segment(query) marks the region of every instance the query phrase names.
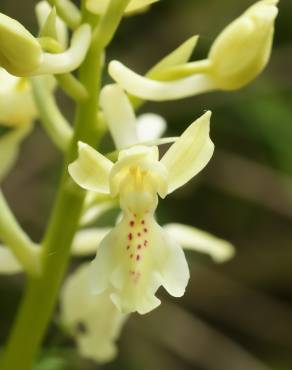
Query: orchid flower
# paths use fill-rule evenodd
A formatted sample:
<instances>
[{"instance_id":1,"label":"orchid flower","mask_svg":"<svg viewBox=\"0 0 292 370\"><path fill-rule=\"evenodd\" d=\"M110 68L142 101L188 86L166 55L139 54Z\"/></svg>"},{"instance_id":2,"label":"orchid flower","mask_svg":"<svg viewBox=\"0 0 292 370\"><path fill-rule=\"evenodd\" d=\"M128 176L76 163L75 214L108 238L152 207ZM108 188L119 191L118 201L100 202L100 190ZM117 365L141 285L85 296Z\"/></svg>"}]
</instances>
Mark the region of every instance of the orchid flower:
<instances>
[{"instance_id":1,"label":"orchid flower","mask_svg":"<svg viewBox=\"0 0 292 370\"><path fill-rule=\"evenodd\" d=\"M33 99L30 85L26 79L17 77L11 75L2 68L0 68L0 125L8 129L0 137L0 156L1 160L0 167L0 182L8 173L14 164L17 158L20 144L24 138L28 135L32 128L32 123L37 115L37 111Z\"/></svg>"},{"instance_id":2,"label":"orchid flower","mask_svg":"<svg viewBox=\"0 0 292 370\"><path fill-rule=\"evenodd\" d=\"M50 53L43 51L42 46L42 38L36 38L23 26L17 21L1 13L0 14L0 65L13 75L22 77L49 74L60 74L70 72L79 67L86 55L91 39L91 33L90 26L86 24L82 25L73 33L71 43L67 50ZM39 8L38 12L38 16L41 21L43 10Z\"/></svg>"},{"instance_id":3,"label":"orchid flower","mask_svg":"<svg viewBox=\"0 0 292 370\"><path fill-rule=\"evenodd\" d=\"M118 148L126 148L119 151L118 161L114 163L85 143L79 142L79 157L69 167L69 172L74 181L84 189L119 197L122 219L102 241L98 250L96 258L92 264L92 292L98 295L108 290L112 300L120 310L126 313L136 311L142 314L150 311L159 305L161 301L154 295L161 284L171 295L178 297L183 295L189 278L189 271L182 248L157 224L154 214L158 204L158 195L162 198L182 186L203 169L209 161L213 153L214 147L209 137L209 124L211 112L207 112L189 127L164 155L159 162L158 146L145 146L135 144L135 118L128 99L118 85L105 87L102 93L101 102L111 133ZM114 103L115 109L110 109Z\"/></svg>"},{"instance_id":4,"label":"orchid flower","mask_svg":"<svg viewBox=\"0 0 292 370\"><path fill-rule=\"evenodd\" d=\"M38 111L36 107L30 82L27 77L17 77L8 73L5 69L0 67L0 123L2 126L9 127L9 130L0 136L0 156L2 160L0 166L0 181L6 176L16 161L18 157L19 148L21 143L31 131L33 127L33 122L38 116ZM63 21L58 17L52 13L52 9L46 1L42 1L37 4L36 9L40 29L45 28L49 18L51 19L52 27L56 33L56 40L65 48L67 40L67 29ZM46 89L51 92L55 89L56 85L53 77L49 76L45 76L44 81Z\"/></svg>"},{"instance_id":5,"label":"orchid flower","mask_svg":"<svg viewBox=\"0 0 292 370\"><path fill-rule=\"evenodd\" d=\"M121 314L114 305L109 298L109 296L106 292L100 295L92 295L89 290L90 268L90 264L84 263L72 274L66 280L61 293L61 320L62 324L73 336L76 340L80 354L85 357L98 362L106 362L111 360L115 355L117 351L115 344L116 339L118 338L122 327L128 315Z\"/></svg>"},{"instance_id":6,"label":"orchid flower","mask_svg":"<svg viewBox=\"0 0 292 370\"><path fill-rule=\"evenodd\" d=\"M129 93L142 99L160 101L178 99L216 90L232 90L241 88L258 76L266 66L270 57L273 39L274 24L278 11L277 6L278 0L261 0L250 7L244 13L225 28L216 39L212 45L207 59L178 65L171 65L160 67L156 73L145 77L139 75L117 61L112 61L109 65L109 73L114 80ZM159 80L170 80L168 81L157 81Z\"/></svg>"},{"instance_id":7,"label":"orchid flower","mask_svg":"<svg viewBox=\"0 0 292 370\"><path fill-rule=\"evenodd\" d=\"M110 1L108 0L86 0L86 8L91 12L97 14L104 14ZM159 1L160 0L131 0L128 5L125 11L126 13L130 14L139 11L143 10L152 4Z\"/></svg>"}]
</instances>

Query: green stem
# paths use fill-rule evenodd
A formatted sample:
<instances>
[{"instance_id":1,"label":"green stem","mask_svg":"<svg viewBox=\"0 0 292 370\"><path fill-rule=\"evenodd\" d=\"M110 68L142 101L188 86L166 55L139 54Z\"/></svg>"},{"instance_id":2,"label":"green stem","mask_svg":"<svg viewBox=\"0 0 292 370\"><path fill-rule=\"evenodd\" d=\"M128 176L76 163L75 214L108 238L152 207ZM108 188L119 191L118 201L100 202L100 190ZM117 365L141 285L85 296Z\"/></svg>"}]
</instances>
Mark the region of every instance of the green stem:
<instances>
[{"instance_id":1,"label":"green stem","mask_svg":"<svg viewBox=\"0 0 292 370\"><path fill-rule=\"evenodd\" d=\"M27 235L21 228L11 211L1 191L0 192L0 237L3 242L10 248L15 256L26 272L30 275L36 275L40 274L41 267L40 260L40 251L28 237Z\"/></svg>"},{"instance_id":2,"label":"green stem","mask_svg":"<svg viewBox=\"0 0 292 370\"><path fill-rule=\"evenodd\" d=\"M101 19L99 24L94 33L93 38L93 42L99 45L100 48L105 48L109 44L113 37L116 31L122 17L125 9L131 0L112 0L108 6L107 11Z\"/></svg>"},{"instance_id":3,"label":"green stem","mask_svg":"<svg viewBox=\"0 0 292 370\"><path fill-rule=\"evenodd\" d=\"M47 85L48 85L47 77L41 76L36 77L31 77L30 81L32 86L34 98L38 109L43 126L47 133L55 144L63 151L67 149L73 134L70 126L59 110L56 103L53 95Z\"/></svg>"},{"instance_id":4,"label":"green stem","mask_svg":"<svg viewBox=\"0 0 292 370\"><path fill-rule=\"evenodd\" d=\"M92 44L85 60L80 69L80 81L86 88L89 94L88 99L79 103L77 107L74 136L66 155L61 183L49 225L43 243L43 269L40 277L31 277L28 281L28 285L13 329L8 343L2 365L0 370L29 370L43 338L55 305L62 280L69 260L71 244L79 222L86 192L73 183L68 174L67 168L69 163L76 158L78 140L84 141L94 146L98 140L99 132L96 127L98 108L98 99L100 88L102 51L98 37ZM114 10L119 12L120 18L115 21L119 23L125 8L129 0L112 0L116 7ZM114 9L110 4L109 9ZM105 17L110 17L107 13Z\"/></svg>"},{"instance_id":5,"label":"green stem","mask_svg":"<svg viewBox=\"0 0 292 370\"><path fill-rule=\"evenodd\" d=\"M59 84L59 85L64 92L73 99L78 102L78 101L86 99L88 96L87 90L86 89L75 76L69 73L65 74L60 74L55 76Z\"/></svg>"},{"instance_id":6,"label":"green stem","mask_svg":"<svg viewBox=\"0 0 292 370\"><path fill-rule=\"evenodd\" d=\"M65 159L63 174L61 183L49 225L43 244L43 268L42 275L38 278L30 278L22 304L13 329L1 369L6 370L30 370L35 354L42 339L50 318L69 257L71 243L78 224L84 198L86 193L75 185L68 176L67 167L69 163L76 155L76 144L79 139L95 144L97 138L96 131L92 128L96 125L97 107L97 95L99 90L100 76L100 68L96 65L100 58L100 51L91 50L81 70L81 80L90 92L90 98L78 105L75 134Z\"/></svg>"}]
</instances>

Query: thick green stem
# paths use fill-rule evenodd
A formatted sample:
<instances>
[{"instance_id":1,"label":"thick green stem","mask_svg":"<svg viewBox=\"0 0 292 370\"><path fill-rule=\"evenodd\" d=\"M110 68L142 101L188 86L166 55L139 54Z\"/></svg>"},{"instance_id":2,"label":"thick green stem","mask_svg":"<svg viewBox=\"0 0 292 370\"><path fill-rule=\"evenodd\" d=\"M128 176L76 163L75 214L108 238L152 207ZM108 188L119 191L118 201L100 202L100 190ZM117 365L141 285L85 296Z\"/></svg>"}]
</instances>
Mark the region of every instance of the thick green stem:
<instances>
[{"instance_id":1,"label":"thick green stem","mask_svg":"<svg viewBox=\"0 0 292 370\"><path fill-rule=\"evenodd\" d=\"M23 268L28 274L33 275L37 275L41 273L40 255L38 247L33 244L26 234L21 228L11 211L1 191L0 192L0 237L3 242L9 247Z\"/></svg>"},{"instance_id":2,"label":"thick green stem","mask_svg":"<svg viewBox=\"0 0 292 370\"><path fill-rule=\"evenodd\" d=\"M97 103L100 80L100 68L97 64L101 57L101 52L93 47L89 52L88 56L81 69L81 81L87 88L90 93L90 97L78 105L77 112L75 134L65 159L64 168L61 185L58 194L47 233L43 243L43 268L42 275L38 278L30 278L26 292L10 338L1 370L29 370L44 334L49 321L69 258L71 242L78 224L84 198L86 193L75 185L68 176L67 168L68 164L76 155L76 144L79 139L95 145L98 138L96 129Z\"/></svg>"},{"instance_id":3,"label":"thick green stem","mask_svg":"<svg viewBox=\"0 0 292 370\"><path fill-rule=\"evenodd\" d=\"M74 135L65 158L62 179L50 222L43 243L43 252L42 257L43 267L41 276L29 278L27 288L13 329L7 347L2 364L1 370L30 370L34 359L43 338L56 302L61 283L69 260L71 243L78 225L85 196L85 192L72 182L68 174L67 168L69 163L77 157L77 141L81 140L95 146L99 136L99 132L97 128L98 106L98 98L100 87L102 56L103 51L100 46L102 44L97 36L93 42L86 58L80 69L80 81L88 91L89 97L80 103L77 107ZM129 0L112 0L108 11L113 11L117 25L110 29L115 30ZM109 13L104 15L109 20ZM117 12L120 17L116 17Z\"/></svg>"}]
</instances>

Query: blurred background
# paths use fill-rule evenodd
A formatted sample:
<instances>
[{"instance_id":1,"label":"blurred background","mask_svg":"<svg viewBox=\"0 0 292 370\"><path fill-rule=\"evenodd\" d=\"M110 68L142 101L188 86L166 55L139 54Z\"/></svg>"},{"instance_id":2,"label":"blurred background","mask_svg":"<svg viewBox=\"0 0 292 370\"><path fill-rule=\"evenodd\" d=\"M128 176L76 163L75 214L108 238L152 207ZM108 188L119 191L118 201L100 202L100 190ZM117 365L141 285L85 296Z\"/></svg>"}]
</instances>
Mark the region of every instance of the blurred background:
<instances>
[{"instance_id":1,"label":"blurred background","mask_svg":"<svg viewBox=\"0 0 292 370\"><path fill-rule=\"evenodd\" d=\"M169 126L168 132L170 136L178 135L207 108L213 111L211 135L216 147L215 154L211 162L201 175L160 204L158 212L159 223L180 222L195 226L232 242L236 248L236 256L228 263L216 265L207 257L192 252L187 254L191 270L191 279L185 296L179 300L173 299L161 290L158 295L164 300L162 306L144 317L132 315L125 328L119 341L119 355L113 363L101 366L79 357L72 341L66 337L53 322L49 331L37 370L93 370L98 369L125 370L292 370L292 117L292 36L291 27L292 1L282 0L279 5L274 47L270 63L262 75L248 87L232 93L213 93L178 101L144 105L141 112L157 112L167 119ZM147 13L124 19L118 33L107 54L107 60L118 59L141 74L191 35L200 34L200 42L193 55L193 60L205 57L214 38L226 25L253 3L249 0L182 0L162 0ZM63 160L38 124L34 132L23 144L20 158L15 169L5 181L4 191L22 225L37 242L42 236L49 216ZM0 276L0 339L3 346L25 284L22 276L8 277ZM29 29L35 31L34 2L30 0L21 1L1 0L0 11L21 20ZM71 102L60 93L59 100L69 119L73 115ZM101 221L106 222L113 217L110 213Z\"/></svg>"}]
</instances>

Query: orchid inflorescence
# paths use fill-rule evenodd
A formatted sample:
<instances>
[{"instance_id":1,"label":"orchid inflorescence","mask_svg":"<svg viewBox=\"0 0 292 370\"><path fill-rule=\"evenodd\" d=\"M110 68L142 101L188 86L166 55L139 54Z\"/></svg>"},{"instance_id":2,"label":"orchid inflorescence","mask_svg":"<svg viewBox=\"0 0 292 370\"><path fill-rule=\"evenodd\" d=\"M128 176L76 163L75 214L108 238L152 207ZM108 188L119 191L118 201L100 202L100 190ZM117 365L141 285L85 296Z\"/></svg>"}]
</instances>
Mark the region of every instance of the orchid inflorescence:
<instances>
[{"instance_id":1,"label":"orchid inflorescence","mask_svg":"<svg viewBox=\"0 0 292 370\"><path fill-rule=\"evenodd\" d=\"M136 116L135 112L145 100L156 101L176 100L216 90L236 90L246 85L259 75L268 63L271 51L275 19L277 14L277 0L262 0L254 4L221 32L212 45L206 59L195 61L189 61L198 40L197 36L191 37L159 62L143 77L116 60L110 61L107 70L114 82L103 86L99 95L97 79L95 98L89 88L91 81L86 76L93 73L94 63L88 61L95 50L100 50L96 62L96 71L104 66L104 48L111 39L123 14L134 15L145 11L160 0L84 0L82 12L68 0L47 2L43 0L35 6L40 31L36 38L17 21L0 13L0 122L5 129L0 138L0 181L2 182L17 160L21 143L32 132L34 120L38 118L55 144L68 155L65 164L65 180L61 186L78 195L79 209L71 236L72 243L71 254L77 258L96 255L92 262L83 262L78 269L67 277L60 294L61 309L59 319L62 328L76 339L79 351L84 356L99 362L110 361L116 353L115 341L130 313L147 314L161 303L156 293L161 285L171 296L180 297L184 294L190 275L184 249L208 254L218 263L226 261L234 255L234 248L230 243L191 226L175 223L160 226L155 214L159 201L183 186L204 169L213 156L214 145L210 138L210 124L211 112L207 111L185 129L179 137L161 137L168 128L165 119L153 112ZM46 240L39 246L30 241L17 224L1 195L4 221L0 222L0 237L4 243L0 247L0 265L2 273L12 274L24 271L32 276L40 276L49 270L49 263L44 257ZM58 107L53 94L59 86L75 100L84 116L93 122L98 136L93 141L68 124ZM89 226L109 209L121 209L120 215L114 224L101 228ZM114 150L110 153L102 153L95 145L108 130L113 140ZM11 226L4 220L6 213L13 222L13 233L4 231ZM80 67L85 77L79 79L72 73ZM168 150L161 156L160 144L170 144ZM68 26L72 29L72 40L68 42ZM85 329L80 331L80 322Z\"/></svg>"}]
</instances>

